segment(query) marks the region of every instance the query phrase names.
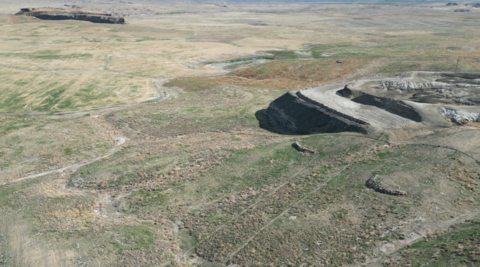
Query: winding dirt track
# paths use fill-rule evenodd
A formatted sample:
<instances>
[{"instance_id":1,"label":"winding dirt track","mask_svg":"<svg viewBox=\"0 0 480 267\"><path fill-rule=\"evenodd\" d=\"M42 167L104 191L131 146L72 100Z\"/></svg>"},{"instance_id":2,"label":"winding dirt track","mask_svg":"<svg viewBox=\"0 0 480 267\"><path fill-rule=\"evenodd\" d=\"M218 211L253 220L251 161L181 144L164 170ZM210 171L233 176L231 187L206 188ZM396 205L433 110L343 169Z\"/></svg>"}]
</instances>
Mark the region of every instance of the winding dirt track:
<instances>
[{"instance_id":1,"label":"winding dirt track","mask_svg":"<svg viewBox=\"0 0 480 267\"><path fill-rule=\"evenodd\" d=\"M11 182L17 182L25 180L32 179L40 177L54 173L63 173L67 170L72 169L77 169L95 162L108 157L112 155L121 149L123 145L127 142L127 137L120 135L116 135L118 136L114 136L115 140L115 146L108 152L104 155L87 160L69 165L65 167L49 171L31 175L16 179ZM162 101L166 99L170 96L161 85L168 80L155 80L152 82L158 94L155 99L146 101L138 104L134 104L118 106L100 108L96 110L102 110L123 107L127 107L142 104L142 103L155 101L156 102ZM62 113L58 115L66 115L83 114L89 111L79 111L77 112Z\"/></svg>"},{"instance_id":2,"label":"winding dirt track","mask_svg":"<svg viewBox=\"0 0 480 267\"><path fill-rule=\"evenodd\" d=\"M115 136L116 146L107 153L101 156L88 160L73 164L59 169L53 170L24 177L15 180L12 182L16 182L31 179L37 178L43 176L54 173L62 173L69 169L77 169L84 166L95 162L102 159L110 156L117 152L127 140L127 138L123 136Z\"/></svg>"},{"instance_id":3,"label":"winding dirt track","mask_svg":"<svg viewBox=\"0 0 480 267\"><path fill-rule=\"evenodd\" d=\"M108 157L119 151L124 144L127 140L127 138L118 134L115 138L116 143L114 148L113 148L107 153L101 156L80 162L69 165L65 167L49 171L27 176L14 180L8 183L18 182L25 180L32 179L40 177L54 173L63 173L67 170L72 169L77 169L95 162ZM70 112L65 112L53 114L54 115L69 115L84 114L93 111L105 110L117 108L122 108L134 106L144 104L144 103L159 102L163 101L171 97L171 95L164 86L162 85L172 79L164 79L158 80L152 77L145 77L152 79L152 83L157 92L157 94L154 99L150 99L139 103L122 105L114 106L110 106L98 108L90 110L86 110ZM32 116L39 115L43 115L47 114L46 112L44 113L39 113L27 114ZM0 65L1 68L5 66ZM210 74L205 76L211 76ZM11 115L13 113L7 113Z\"/></svg>"}]
</instances>

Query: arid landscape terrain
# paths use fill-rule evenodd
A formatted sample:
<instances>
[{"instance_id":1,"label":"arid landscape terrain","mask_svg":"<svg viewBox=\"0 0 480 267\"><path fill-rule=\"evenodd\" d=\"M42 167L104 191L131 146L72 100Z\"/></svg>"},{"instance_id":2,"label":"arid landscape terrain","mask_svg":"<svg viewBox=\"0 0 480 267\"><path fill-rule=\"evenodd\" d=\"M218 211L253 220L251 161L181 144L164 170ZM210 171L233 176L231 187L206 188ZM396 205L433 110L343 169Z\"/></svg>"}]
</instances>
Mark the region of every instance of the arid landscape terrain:
<instances>
[{"instance_id":1,"label":"arid landscape terrain","mask_svg":"<svg viewBox=\"0 0 480 267\"><path fill-rule=\"evenodd\" d=\"M0 5L0 266L383 266L478 266L480 262L480 110L478 101L480 62L480 8L472 2L417 2L329 3L325 2L139 1L128 0L56 1L1 0ZM316 101L301 105L319 110L315 103L340 106L326 128L302 132L287 132L281 120L272 119L272 103L295 91ZM421 104L435 107L435 120L420 112L421 119L407 124L390 114L362 113L360 117L344 103L355 102L355 108L394 95L418 111ZM104 13L125 18L125 24L107 24L76 20L47 20L16 14L22 8L46 7ZM469 84L458 92L435 87L437 83L422 80L418 91L400 90L400 83L391 91L372 90L364 82L406 77L418 73L454 86L468 78ZM462 120L441 109L448 106L477 114L474 119ZM295 113L300 99L276 109L279 119ZM344 117L360 124L364 121L374 126L362 131L340 126ZM294 124L304 119L311 121L316 113L306 112L310 117L296 114ZM321 91L333 84L344 91ZM376 190L366 180L375 175ZM376 108L393 113L381 103ZM388 190L405 194L384 194Z\"/></svg>"}]
</instances>

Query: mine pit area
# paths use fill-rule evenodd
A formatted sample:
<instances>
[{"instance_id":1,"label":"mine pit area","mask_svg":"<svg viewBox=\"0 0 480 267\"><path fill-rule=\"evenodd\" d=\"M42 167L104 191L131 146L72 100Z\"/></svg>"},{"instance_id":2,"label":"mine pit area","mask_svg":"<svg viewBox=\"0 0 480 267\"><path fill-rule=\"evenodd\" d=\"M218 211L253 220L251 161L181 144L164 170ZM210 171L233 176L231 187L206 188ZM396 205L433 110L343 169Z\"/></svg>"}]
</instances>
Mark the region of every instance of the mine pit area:
<instances>
[{"instance_id":1,"label":"mine pit area","mask_svg":"<svg viewBox=\"0 0 480 267\"><path fill-rule=\"evenodd\" d=\"M480 122L480 73L445 73L423 72L407 72L399 74L396 78L384 78L366 79L348 83L343 88L339 89L344 84L334 84L302 89L298 91L290 92L272 102L266 112L271 120L272 124L277 125L277 130L295 133L312 133L354 131L366 133L403 127L417 123L427 124L433 127L450 127L454 125L448 121L461 125L470 122Z\"/></svg>"},{"instance_id":2,"label":"mine pit area","mask_svg":"<svg viewBox=\"0 0 480 267\"><path fill-rule=\"evenodd\" d=\"M480 73L427 73L408 73L400 74L398 78L394 79L383 78L379 81L367 81L355 82L348 84L342 92L351 97L359 97L352 91L358 91L358 94L365 93L369 93L374 96L408 100L420 103L425 103L436 104L436 103L457 105L480 106L480 100L479 90L480 86Z\"/></svg>"}]
</instances>

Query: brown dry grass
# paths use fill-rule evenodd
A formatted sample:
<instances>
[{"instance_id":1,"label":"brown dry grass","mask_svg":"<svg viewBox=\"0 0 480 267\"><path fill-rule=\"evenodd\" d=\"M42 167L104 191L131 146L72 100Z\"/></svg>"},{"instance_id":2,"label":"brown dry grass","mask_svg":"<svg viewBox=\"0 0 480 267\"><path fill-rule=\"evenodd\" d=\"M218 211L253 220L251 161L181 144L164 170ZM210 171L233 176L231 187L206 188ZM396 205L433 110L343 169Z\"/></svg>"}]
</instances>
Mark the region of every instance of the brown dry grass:
<instances>
[{"instance_id":1,"label":"brown dry grass","mask_svg":"<svg viewBox=\"0 0 480 267\"><path fill-rule=\"evenodd\" d=\"M230 4L229 10L210 5L167 4L137 1L135 5L84 3L88 7L148 16L130 16L128 25L107 25L70 21L44 21L20 17L0 17L1 79L2 108L8 112L57 111L141 102L154 96L153 80L175 78L166 85L181 88L166 101L95 112L85 117L42 114L36 117L2 116L0 126L0 165L3 184L0 188L0 243L0 252L17 265L69 266L86 263L106 266L179 265L203 265L206 259L220 265L228 261L245 265L347 265L374 264L394 251L427 235L478 214L478 166L466 155L444 148L447 144L479 158L478 136L474 128L462 127L436 132L403 142L429 129L403 129L388 132L391 143L383 141L369 149L377 136L342 135L286 136L271 132L262 123L262 111L274 99L286 91L381 73L390 75L403 70L451 70L461 56L459 71L473 71L480 66L477 40L470 37L478 33L476 17L442 9L444 4L408 4L395 6L309 4ZM5 183L8 179L85 160L103 154L115 145L112 135L123 134L130 139L116 154L63 176L53 175L18 183ZM203 67L204 62L229 60L273 50L292 56L255 66L240 68L225 76L191 78L200 75L220 74L223 70ZM407 197L397 198L366 190L363 184L372 173L379 173L381 182L385 187L407 191ZM289 146L300 138L301 144L320 152L315 156L298 153ZM415 146L414 143L427 143L434 146ZM10 6L2 2L2 8L16 10ZM304 48L305 44L315 47L315 51ZM198 250L186 251L196 244ZM316 59L308 56L317 51Z\"/></svg>"},{"instance_id":2,"label":"brown dry grass","mask_svg":"<svg viewBox=\"0 0 480 267\"><path fill-rule=\"evenodd\" d=\"M336 60L329 60L302 62L303 61L285 62L274 62L255 67L237 70L227 76L213 77L178 78L165 84L168 87L177 87L182 88L188 91L202 91L222 85L227 85L266 88L276 88L284 90L298 90L303 88L341 81L354 76L356 70L369 63L369 59L350 59L343 63L336 63Z\"/></svg>"}]
</instances>

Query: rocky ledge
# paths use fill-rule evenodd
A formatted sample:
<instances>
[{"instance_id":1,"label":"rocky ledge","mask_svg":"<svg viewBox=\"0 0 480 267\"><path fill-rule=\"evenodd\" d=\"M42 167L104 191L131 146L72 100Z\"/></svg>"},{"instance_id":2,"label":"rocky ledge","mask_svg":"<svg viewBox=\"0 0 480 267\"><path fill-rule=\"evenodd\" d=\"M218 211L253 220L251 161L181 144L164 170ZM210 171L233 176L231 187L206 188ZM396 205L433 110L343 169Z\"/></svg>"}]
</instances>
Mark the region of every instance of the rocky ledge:
<instances>
[{"instance_id":1,"label":"rocky ledge","mask_svg":"<svg viewBox=\"0 0 480 267\"><path fill-rule=\"evenodd\" d=\"M106 13L92 12L77 10L71 10L56 8L22 8L20 12L16 13L17 16L21 15L32 16L44 20L77 20L88 21L96 23L124 24L126 20L122 17L111 16L113 14Z\"/></svg>"},{"instance_id":2,"label":"rocky ledge","mask_svg":"<svg viewBox=\"0 0 480 267\"><path fill-rule=\"evenodd\" d=\"M463 124L469 122L480 122L480 73L445 73L423 72L406 72L392 78L384 78L366 79L353 82L347 84L343 83L331 84L289 92L272 102L266 112L271 121L280 132L302 134L351 131L355 132L368 133L381 130L412 126L416 124L428 125L434 127L450 127L456 124Z\"/></svg>"}]
</instances>

